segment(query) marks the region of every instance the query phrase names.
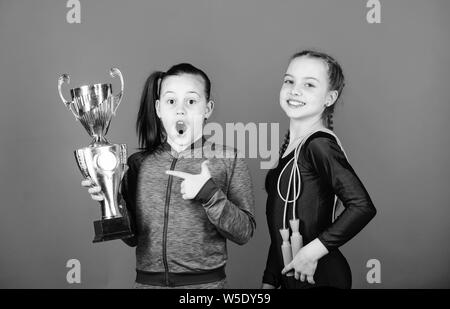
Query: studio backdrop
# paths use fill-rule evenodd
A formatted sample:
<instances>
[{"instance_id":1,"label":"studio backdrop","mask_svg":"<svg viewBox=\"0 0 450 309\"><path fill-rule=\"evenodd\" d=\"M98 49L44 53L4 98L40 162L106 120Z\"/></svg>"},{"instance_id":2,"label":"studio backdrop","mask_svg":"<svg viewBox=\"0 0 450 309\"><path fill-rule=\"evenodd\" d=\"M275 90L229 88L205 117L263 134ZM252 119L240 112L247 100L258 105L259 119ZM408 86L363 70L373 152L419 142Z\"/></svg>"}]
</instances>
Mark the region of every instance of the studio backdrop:
<instances>
[{"instance_id":1,"label":"studio backdrop","mask_svg":"<svg viewBox=\"0 0 450 309\"><path fill-rule=\"evenodd\" d=\"M316 49L333 55L342 65L347 82L342 101L336 108L334 127L348 154L351 162L370 194L378 213L365 229L341 249L352 268L353 288L450 288L449 206L450 142L449 136L450 26L450 2L443 0L424 1L414 0L369 1L363 0L151 0L97 0L61 1L1 0L0 5L0 192L1 197L0 234L0 288L131 288L135 278L135 250L118 240L93 244L93 221L100 219L100 207L80 184L82 177L74 159L73 150L89 145L91 138L62 103L57 92L57 79L63 73L70 73L71 87L109 81L117 91L121 84L107 74L112 66L119 68L124 76L124 96L108 131L108 139L116 143L127 143L130 155L138 146L135 125L140 95L147 76L154 70L166 70L175 63L189 62L204 70L212 80L212 94L216 104L210 123L252 125L259 136L266 133L269 147L277 151L281 140L288 128L288 120L277 102L289 56L303 49ZM269 159L257 145L257 155L245 158L250 168L256 200L256 232L250 241L241 247L228 241L229 260L226 269L230 288L257 288L261 285L269 243L265 212L266 195L264 184ZM81 275L74 281L71 272L76 266ZM246 139L247 152L256 139ZM62 88L67 97L69 87Z\"/></svg>"}]
</instances>

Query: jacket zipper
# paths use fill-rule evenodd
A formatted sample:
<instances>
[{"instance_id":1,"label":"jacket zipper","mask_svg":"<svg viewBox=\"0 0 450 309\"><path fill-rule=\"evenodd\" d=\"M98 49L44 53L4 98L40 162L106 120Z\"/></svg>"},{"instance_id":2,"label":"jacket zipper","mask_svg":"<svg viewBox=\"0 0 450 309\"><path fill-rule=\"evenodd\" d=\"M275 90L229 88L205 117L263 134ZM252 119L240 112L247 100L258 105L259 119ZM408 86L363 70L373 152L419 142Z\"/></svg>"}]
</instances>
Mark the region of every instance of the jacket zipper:
<instances>
[{"instance_id":1,"label":"jacket zipper","mask_svg":"<svg viewBox=\"0 0 450 309\"><path fill-rule=\"evenodd\" d=\"M169 175L167 187L166 192L166 199L164 213L164 217L163 238L163 260L165 271L165 282L166 286L169 286L169 279L168 275L169 271L167 259L167 234L168 226L169 206L170 202L171 188L173 180L173 176ZM174 170L177 160L177 158L174 158L171 165L170 170Z\"/></svg>"}]
</instances>

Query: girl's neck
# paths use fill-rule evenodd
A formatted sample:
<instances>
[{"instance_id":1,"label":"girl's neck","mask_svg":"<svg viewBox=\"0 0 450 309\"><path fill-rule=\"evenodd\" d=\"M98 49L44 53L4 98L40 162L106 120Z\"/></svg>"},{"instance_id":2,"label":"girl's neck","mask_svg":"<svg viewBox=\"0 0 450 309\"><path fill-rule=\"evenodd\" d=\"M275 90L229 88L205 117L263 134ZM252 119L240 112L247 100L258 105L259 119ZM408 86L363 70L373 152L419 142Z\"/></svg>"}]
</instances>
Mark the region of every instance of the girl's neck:
<instances>
[{"instance_id":1,"label":"girl's neck","mask_svg":"<svg viewBox=\"0 0 450 309\"><path fill-rule=\"evenodd\" d=\"M289 140L289 144L288 148L290 148L294 145L300 140L311 132L321 129L325 129L325 127L322 119L320 117L319 119L303 120L290 119Z\"/></svg>"},{"instance_id":2,"label":"girl's neck","mask_svg":"<svg viewBox=\"0 0 450 309\"><path fill-rule=\"evenodd\" d=\"M172 140L168 135L167 138L167 142L171 147L174 150L178 153L180 153L186 149L194 143L200 138L202 138L202 135L198 136L199 137L194 138L190 144L182 145L178 144Z\"/></svg>"}]
</instances>

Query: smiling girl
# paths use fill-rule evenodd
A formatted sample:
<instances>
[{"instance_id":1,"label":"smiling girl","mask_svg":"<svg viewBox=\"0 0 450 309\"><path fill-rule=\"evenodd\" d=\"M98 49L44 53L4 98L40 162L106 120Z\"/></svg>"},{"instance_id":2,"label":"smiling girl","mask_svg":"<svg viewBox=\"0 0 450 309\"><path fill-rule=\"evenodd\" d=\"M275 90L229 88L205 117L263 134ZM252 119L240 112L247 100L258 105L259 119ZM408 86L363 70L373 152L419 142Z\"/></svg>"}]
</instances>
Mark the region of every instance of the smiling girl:
<instances>
[{"instance_id":1,"label":"smiling girl","mask_svg":"<svg viewBox=\"0 0 450 309\"><path fill-rule=\"evenodd\" d=\"M213 111L214 103L210 98L211 82L203 71L187 63L172 66L167 72L153 72L146 81L141 99L137 122L137 130L142 151L133 154L128 160L128 169L122 181L122 193L134 227L136 237L123 240L130 246L136 246L136 268L137 274L135 287L142 288L174 287L201 288L226 288L225 267L227 260L226 239L241 245L246 243L252 236L255 228L254 211L254 200L249 172L245 161L238 157L234 149L212 143L203 138L203 125ZM100 200L104 197L97 186L89 189L93 199ZM93 185L88 181L82 181L84 186Z\"/></svg>"},{"instance_id":2,"label":"smiling girl","mask_svg":"<svg viewBox=\"0 0 450 309\"><path fill-rule=\"evenodd\" d=\"M351 288L351 270L345 258L338 248L355 236L375 216L376 211L366 190L348 161L337 136L332 132L331 121L335 104L341 95L344 85L344 76L340 65L329 55L313 51L304 51L294 55L291 59L285 74L280 94L280 106L289 118L290 128L280 152L281 157L276 167L268 172L266 179L266 190L268 194L266 212L271 241L266 267L263 278L263 288L306 288L320 286L343 288ZM341 200L345 209L335 221L334 216L336 197Z\"/></svg>"}]
</instances>

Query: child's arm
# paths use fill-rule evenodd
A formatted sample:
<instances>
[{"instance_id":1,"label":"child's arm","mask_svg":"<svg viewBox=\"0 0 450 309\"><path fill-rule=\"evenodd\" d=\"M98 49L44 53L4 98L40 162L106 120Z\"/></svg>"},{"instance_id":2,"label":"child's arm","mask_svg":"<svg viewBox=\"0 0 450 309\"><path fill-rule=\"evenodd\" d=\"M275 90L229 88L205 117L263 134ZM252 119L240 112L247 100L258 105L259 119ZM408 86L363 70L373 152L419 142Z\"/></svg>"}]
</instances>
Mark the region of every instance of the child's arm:
<instances>
[{"instance_id":1,"label":"child's arm","mask_svg":"<svg viewBox=\"0 0 450 309\"><path fill-rule=\"evenodd\" d=\"M325 137L312 139L307 148L307 157L317 171L321 178L328 182L337 196L341 199L345 208L344 212L339 216L337 220L318 236L318 238L326 248L329 251L339 247L348 241L361 231L376 214L376 210L364 186L347 160L339 145L332 139Z\"/></svg>"},{"instance_id":2,"label":"child's arm","mask_svg":"<svg viewBox=\"0 0 450 309\"><path fill-rule=\"evenodd\" d=\"M256 226L254 215L254 200L251 177L244 159L238 158L236 154L229 172L230 177L227 195L216 185L212 179L209 179L196 196L195 199L201 202L211 223L214 224L221 234L225 237L240 245L245 244L252 236Z\"/></svg>"},{"instance_id":3,"label":"child's arm","mask_svg":"<svg viewBox=\"0 0 450 309\"><path fill-rule=\"evenodd\" d=\"M135 235L133 237L122 239L124 243L131 247L135 247L137 245L137 241L135 223L135 208L133 198L131 200L132 192L130 192L129 179L130 175L133 171L129 168L126 173L125 173L121 183L121 189L120 200L123 206L126 206L127 211L132 230ZM130 176L133 177L133 175Z\"/></svg>"},{"instance_id":4,"label":"child's arm","mask_svg":"<svg viewBox=\"0 0 450 309\"><path fill-rule=\"evenodd\" d=\"M265 289L272 289L280 287L281 275L281 268L277 265L281 265L282 261L280 261L273 241L270 246L269 252L266 264L266 267L264 271L263 278L262 283L263 281L262 288Z\"/></svg>"}]
</instances>

